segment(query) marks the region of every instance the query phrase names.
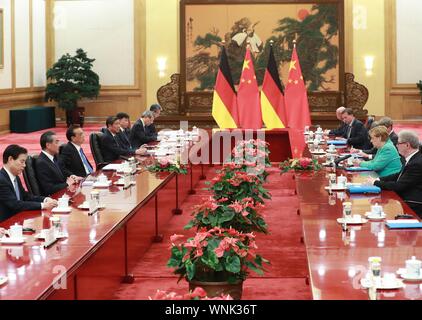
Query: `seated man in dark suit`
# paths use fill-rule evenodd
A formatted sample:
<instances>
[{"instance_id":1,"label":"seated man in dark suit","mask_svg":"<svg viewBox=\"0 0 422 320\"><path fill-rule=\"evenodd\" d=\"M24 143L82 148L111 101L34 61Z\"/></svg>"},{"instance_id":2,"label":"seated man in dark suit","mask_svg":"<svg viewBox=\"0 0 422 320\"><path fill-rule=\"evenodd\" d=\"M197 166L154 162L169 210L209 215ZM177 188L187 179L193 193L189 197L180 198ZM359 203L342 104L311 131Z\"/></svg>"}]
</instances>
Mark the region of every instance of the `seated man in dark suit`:
<instances>
[{"instance_id":1,"label":"seated man in dark suit","mask_svg":"<svg viewBox=\"0 0 422 320\"><path fill-rule=\"evenodd\" d=\"M422 217L422 155L419 149L419 139L417 133L410 131L404 130L399 133L398 138L399 136L397 147L399 152L405 159L405 163L399 173L377 179L369 179L373 184L384 190L391 190L396 192L409 206L420 217Z\"/></svg>"},{"instance_id":2,"label":"seated man in dark suit","mask_svg":"<svg viewBox=\"0 0 422 320\"><path fill-rule=\"evenodd\" d=\"M352 108L347 108L343 111L342 116L343 120L347 125L346 129L342 137L347 140L347 144L356 149L369 149L370 143L368 138L368 134L367 130L362 122L355 118Z\"/></svg>"},{"instance_id":3,"label":"seated man in dark suit","mask_svg":"<svg viewBox=\"0 0 422 320\"><path fill-rule=\"evenodd\" d=\"M131 129L130 140L132 147L137 148L152 141L156 141L156 137L151 136L146 128L153 123L154 117L152 111L145 111L142 115L140 119L135 122Z\"/></svg>"},{"instance_id":4,"label":"seated man in dark suit","mask_svg":"<svg viewBox=\"0 0 422 320\"><path fill-rule=\"evenodd\" d=\"M152 106L151 104L150 110L153 114L153 119L154 121L159 117L162 110L162 107L158 104L153 104ZM151 123L150 125L146 127L147 135L152 137L156 140L158 135L154 123Z\"/></svg>"},{"instance_id":5,"label":"seated man in dark suit","mask_svg":"<svg viewBox=\"0 0 422 320\"><path fill-rule=\"evenodd\" d=\"M107 129L103 135L101 141L101 149L103 157L105 162L111 162L118 159L121 156L142 155L146 153L146 149L142 147L136 149L127 149L121 146L118 139L117 135L120 130L120 121L115 117L111 116L107 118L106 123Z\"/></svg>"},{"instance_id":6,"label":"seated man in dark suit","mask_svg":"<svg viewBox=\"0 0 422 320\"><path fill-rule=\"evenodd\" d=\"M3 167L0 171L0 221L3 221L16 214L23 211L40 210L44 209L49 210L57 206L57 201L50 198L38 197L32 195L24 190L19 176L23 171L26 165L27 153L26 149L17 145L10 145L4 150L3 157Z\"/></svg>"},{"instance_id":7,"label":"seated man in dark suit","mask_svg":"<svg viewBox=\"0 0 422 320\"><path fill-rule=\"evenodd\" d=\"M117 112L116 118L119 119L120 123L120 130L117 135L118 141L121 146L126 149L132 149L132 147L130 141L130 119L128 114L123 112L119 112L118 114Z\"/></svg>"},{"instance_id":8,"label":"seated man in dark suit","mask_svg":"<svg viewBox=\"0 0 422 320\"><path fill-rule=\"evenodd\" d=\"M74 185L78 182L81 178L74 175L68 176L62 171L58 161L59 145L59 141L56 135L53 131L47 131L41 135L40 142L42 150L35 164L38 181L41 189L42 195L50 195L58 191Z\"/></svg>"},{"instance_id":9,"label":"seated man in dark suit","mask_svg":"<svg viewBox=\"0 0 422 320\"><path fill-rule=\"evenodd\" d=\"M64 145L61 153L59 156L59 163L63 173L67 176L71 176L74 175L80 177L85 177L90 174L94 171L92 166L88 160L83 150L82 146L84 142L85 138L84 132L82 128L77 125L73 125L68 128L66 132L66 136L68 140L68 143Z\"/></svg>"},{"instance_id":10,"label":"seated man in dark suit","mask_svg":"<svg viewBox=\"0 0 422 320\"><path fill-rule=\"evenodd\" d=\"M342 118L342 114L343 112L346 108L342 106L343 107L339 107L336 111L336 115L337 119L341 122L339 127L335 129L331 130L329 130L326 133L330 135L341 136L343 135L346 129L347 125L343 120Z\"/></svg>"}]
</instances>

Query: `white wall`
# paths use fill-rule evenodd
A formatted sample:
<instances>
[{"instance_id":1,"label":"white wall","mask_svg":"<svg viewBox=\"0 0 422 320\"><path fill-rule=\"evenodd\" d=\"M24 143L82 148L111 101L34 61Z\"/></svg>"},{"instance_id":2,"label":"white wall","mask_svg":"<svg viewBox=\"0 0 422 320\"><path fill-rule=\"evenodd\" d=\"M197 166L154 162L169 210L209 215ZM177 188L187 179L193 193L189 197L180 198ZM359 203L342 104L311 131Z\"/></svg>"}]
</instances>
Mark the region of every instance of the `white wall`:
<instances>
[{"instance_id":1,"label":"white wall","mask_svg":"<svg viewBox=\"0 0 422 320\"><path fill-rule=\"evenodd\" d=\"M397 23L397 80L398 84L413 84L422 79L422 65L421 61L422 55L422 44L421 39L422 25L422 21L421 17L422 13L422 1L418 0L396 0Z\"/></svg>"},{"instance_id":2,"label":"white wall","mask_svg":"<svg viewBox=\"0 0 422 320\"><path fill-rule=\"evenodd\" d=\"M3 29L4 27L3 36L4 40L3 41L4 46L3 47L3 52L4 60L3 65L4 65L3 69L0 69L0 89L10 89L12 86L12 79L11 56L11 0L0 0L0 7L3 8Z\"/></svg>"},{"instance_id":3,"label":"white wall","mask_svg":"<svg viewBox=\"0 0 422 320\"><path fill-rule=\"evenodd\" d=\"M101 86L114 86L118 85L131 86L135 85L134 39L134 5L133 0L79 0L69 1L55 0L55 56L56 60L66 53L75 54L76 49L81 48L88 52L88 57L96 59L93 70L99 74Z\"/></svg>"},{"instance_id":4,"label":"white wall","mask_svg":"<svg viewBox=\"0 0 422 320\"><path fill-rule=\"evenodd\" d=\"M16 74L16 88L25 88L30 87L30 9L29 0L19 0L15 2L15 18L14 23L15 27L15 52Z\"/></svg>"},{"instance_id":5,"label":"white wall","mask_svg":"<svg viewBox=\"0 0 422 320\"><path fill-rule=\"evenodd\" d=\"M46 37L45 30L46 26L45 7L45 0L32 0L33 18L33 30L37 32L33 32L33 59L34 63L33 70L33 78L34 86L37 87L46 86Z\"/></svg>"},{"instance_id":6,"label":"white wall","mask_svg":"<svg viewBox=\"0 0 422 320\"><path fill-rule=\"evenodd\" d=\"M12 27L11 18L12 0L0 0L0 6L3 10L4 19L3 23L4 33L4 68L0 70L0 89L5 89L26 88L30 89L31 83L31 58L33 65L33 79L34 86L44 86L46 82L45 77L46 69L45 12L45 0L15 0L14 2L15 8L14 23ZM30 23L32 15L32 37L33 55L32 58L30 48L31 42ZM15 51L13 58L12 55L12 30L14 31ZM15 88L13 88L12 77L13 72L16 80ZM12 68L12 58L15 60L15 69ZM32 2L32 12L30 12L30 4Z\"/></svg>"}]
</instances>

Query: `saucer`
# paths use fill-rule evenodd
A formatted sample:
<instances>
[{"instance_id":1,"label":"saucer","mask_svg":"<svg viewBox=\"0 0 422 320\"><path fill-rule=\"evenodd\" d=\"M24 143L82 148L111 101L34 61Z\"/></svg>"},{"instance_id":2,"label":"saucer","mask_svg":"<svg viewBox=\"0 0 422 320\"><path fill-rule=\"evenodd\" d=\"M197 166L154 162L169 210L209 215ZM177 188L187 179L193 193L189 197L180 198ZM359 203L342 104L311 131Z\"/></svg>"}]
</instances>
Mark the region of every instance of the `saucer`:
<instances>
[{"instance_id":1,"label":"saucer","mask_svg":"<svg viewBox=\"0 0 422 320\"><path fill-rule=\"evenodd\" d=\"M316 155L324 155L327 153L323 150L318 150L316 151L312 151L309 153Z\"/></svg>"},{"instance_id":2,"label":"saucer","mask_svg":"<svg viewBox=\"0 0 422 320\"><path fill-rule=\"evenodd\" d=\"M404 287L403 281L399 279L395 279L395 281L386 283L383 278L381 278L381 282L380 284L376 286L376 289L384 290L399 289ZM366 278L362 278L360 281L361 286L364 288L371 288L372 286L372 282L371 280Z\"/></svg>"},{"instance_id":3,"label":"saucer","mask_svg":"<svg viewBox=\"0 0 422 320\"><path fill-rule=\"evenodd\" d=\"M24 243L26 238L24 237L20 238L16 238L2 237L0 241L3 244L22 244Z\"/></svg>"},{"instance_id":4,"label":"saucer","mask_svg":"<svg viewBox=\"0 0 422 320\"><path fill-rule=\"evenodd\" d=\"M396 273L400 275L401 277L402 278L407 281L422 281L422 273L421 271L420 276L416 277L412 276L408 276L406 273L406 269L404 268L399 268Z\"/></svg>"},{"instance_id":5,"label":"saucer","mask_svg":"<svg viewBox=\"0 0 422 320\"><path fill-rule=\"evenodd\" d=\"M342 190L346 190L347 188L346 186L332 185L334 186L329 187L331 186L327 186L326 185L325 190L337 191Z\"/></svg>"},{"instance_id":6,"label":"saucer","mask_svg":"<svg viewBox=\"0 0 422 320\"><path fill-rule=\"evenodd\" d=\"M366 217L371 220L384 220L386 218L386 214L384 213L383 213L380 215L376 215L371 212L367 212L365 213L365 217Z\"/></svg>"},{"instance_id":7,"label":"saucer","mask_svg":"<svg viewBox=\"0 0 422 320\"><path fill-rule=\"evenodd\" d=\"M111 184L112 183L109 179L107 182L95 182L93 185L93 187L102 188L108 188Z\"/></svg>"},{"instance_id":8,"label":"saucer","mask_svg":"<svg viewBox=\"0 0 422 320\"><path fill-rule=\"evenodd\" d=\"M55 234L56 239L68 238L68 234L63 232L62 232ZM43 240L45 239L44 235L43 237L40 233L34 236L34 237L38 239Z\"/></svg>"},{"instance_id":9,"label":"saucer","mask_svg":"<svg viewBox=\"0 0 422 320\"><path fill-rule=\"evenodd\" d=\"M59 208L61 207L56 207L52 209L51 212L56 213L70 213L72 209L71 207Z\"/></svg>"},{"instance_id":10,"label":"saucer","mask_svg":"<svg viewBox=\"0 0 422 320\"><path fill-rule=\"evenodd\" d=\"M83 204L80 205L76 208L83 210L87 210L91 209L89 207L89 204L88 206L84 206ZM100 209L104 209L105 207L104 205L102 206L97 207Z\"/></svg>"},{"instance_id":11,"label":"saucer","mask_svg":"<svg viewBox=\"0 0 422 320\"><path fill-rule=\"evenodd\" d=\"M7 283L8 281L8 277L2 276L0 276L0 286L1 286Z\"/></svg>"},{"instance_id":12,"label":"saucer","mask_svg":"<svg viewBox=\"0 0 422 320\"><path fill-rule=\"evenodd\" d=\"M117 181L116 180L115 185L120 186L124 186L124 182L122 181ZM131 181L130 184L131 185L136 185L136 182L135 181Z\"/></svg>"},{"instance_id":13,"label":"saucer","mask_svg":"<svg viewBox=\"0 0 422 320\"><path fill-rule=\"evenodd\" d=\"M349 225L356 224L364 224L368 222L368 221L369 220L362 218L358 220L352 219L346 219L346 224L351 224ZM344 218L338 218L337 221L338 223L343 224L344 222Z\"/></svg>"}]
</instances>

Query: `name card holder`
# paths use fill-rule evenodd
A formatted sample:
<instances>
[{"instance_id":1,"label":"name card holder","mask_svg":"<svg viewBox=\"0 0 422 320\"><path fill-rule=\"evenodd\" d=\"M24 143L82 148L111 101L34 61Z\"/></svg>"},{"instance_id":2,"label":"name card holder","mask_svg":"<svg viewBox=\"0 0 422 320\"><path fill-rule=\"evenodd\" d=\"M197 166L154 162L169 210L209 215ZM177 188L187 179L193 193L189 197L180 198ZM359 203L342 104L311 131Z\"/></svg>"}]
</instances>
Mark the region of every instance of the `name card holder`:
<instances>
[{"instance_id":1,"label":"name card holder","mask_svg":"<svg viewBox=\"0 0 422 320\"><path fill-rule=\"evenodd\" d=\"M51 228L47 230L49 231L45 233L44 243L43 247L46 248L47 248L53 245L58 239L56 238L54 228Z\"/></svg>"},{"instance_id":2,"label":"name card holder","mask_svg":"<svg viewBox=\"0 0 422 320\"><path fill-rule=\"evenodd\" d=\"M99 211L98 204L97 206L97 201L93 199L92 198L89 202L89 210L88 214L89 216L93 215Z\"/></svg>"}]
</instances>

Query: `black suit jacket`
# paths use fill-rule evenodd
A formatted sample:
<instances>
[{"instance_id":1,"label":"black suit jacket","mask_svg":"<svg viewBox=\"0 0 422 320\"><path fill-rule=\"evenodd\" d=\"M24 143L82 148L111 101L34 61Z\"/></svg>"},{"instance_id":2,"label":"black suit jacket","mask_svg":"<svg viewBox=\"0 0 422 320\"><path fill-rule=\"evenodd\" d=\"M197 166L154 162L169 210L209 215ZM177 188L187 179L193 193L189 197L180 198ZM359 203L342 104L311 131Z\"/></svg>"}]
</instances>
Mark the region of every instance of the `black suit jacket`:
<instances>
[{"instance_id":1,"label":"black suit jacket","mask_svg":"<svg viewBox=\"0 0 422 320\"><path fill-rule=\"evenodd\" d=\"M75 146L70 142L63 146L62 152L59 157L59 163L62 171L66 177L73 175L82 177L86 177L87 175L85 168L79 153ZM88 163L92 166L87 158Z\"/></svg>"},{"instance_id":2,"label":"black suit jacket","mask_svg":"<svg viewBox=\"0 0 422 320\"><path fill-rule=\"evenodd\" d=\"M152 125L146 126L146 128L145 128L147 136L149 136L153 138L155 140L156 140L158 136L154 123L150 124Z\"/></svg>"},{"instance_id":3,"label":"black suit jacket","mask_svg":"<svg viewBox=\"0 0 422 320\"><path fill-rule=\"evenodd\" d=\"M156 140L157 139L150 135L148 135L148 131L145 129L143 124L141 120L139 118L131 128L130 141L133 148L137 149L142 145Z\"/></svg>"},{"instance_id":4,"label":"black suit jacket","mask_svg":"<svg viewBox=\"0 0 422 320\"><path fill-rule=\"evenodd\" d=\"M330 131L329 134L332 135L339 136L343 136L345 133L346 127L347 129L347 124L342 121L341 125L337 128Z\"/></svg>"},{"instance_id":5,"label":"black suit jacket","mask_svg":"<svg viewBox=\"0 0 422 320\"><path fill-rule=\"evenodd\" d=\"M393 144L397 147L398 140L398 136L394 131L390 133L389 137Z\"/></svg>"},{"instance_id":6,"label":"black suit jacket","mask_svg":"<svg viewBox=\"0 0 422 320\"><path fill-rule=\"evenodd\" d=\"M66 175L62 172L60 168L53 163L42 151L35 163L36 168L36 172L39 185L41 189L42 195L48 196L60 190L64 189L68 186L66 182Z\"/></svg>"},{"instance_id":7,"label":"black suit jacket","mask_svg":"<svg viewBox=\"0 0 422 320\"><path fill-rule=\"evenodd\" d=\"M132 151L132 147L130 141L130 134L131 130L128 128L126 129L123 130L125 131L121 131L116 135L118 140L119 145L124 148Z\"/></svg>"},{"instance_id":8,"label":"black suit jacket","mask_svg":"<svg viewBox=\"0 0 422 320\"><path fill-rule=\"evenodd\" d=\"M132 150L126 149L121 146L118 141L117 134L114 138L110 131L106 130L102 137L101 142L101 149L104 161L107 162L111 162L115 160L119 159L120 156L127 156L133 154Z\"/></svg>"},{"instance_id":9,"label":"black suit jacket","mask_svg":"<svg viewBox=\"0 0 422 320\"><path fill-rule=\"evenodd\" d=\"M359 120L355 119L352 124L351 132L349 138L347 136L348 130L348 126L346 126L345 133L344 131L343 137L347 139L348 138L347 143L351 146L357 149L369 149L370 145L370 143L368 137L368 132L363 123Z\"/></svg>"},{"instance_id":10,"label":"black suit jacket","mask_svg":"<svg viewBox=\"0 0 422 320\"><path fill-rule=\"evenodd\" d=\"M385 190L391 190L396 192L418 215L422 216L422 154L418 151L410 160L408 164L402 168L401 172L396 174L381 178L380 181L375 181L374 184Z\"/></svg>"},{"instance_id":11,"label":"black suit jacket","mask_svg":"<svg viewBox=\"0 0 422 320\"><path fill-rule=\"evenodd\" d=\"M17 199L15 191L13 184L4 168L0 170L0 222L5 220L18 213L23 211L36 210L41 210L41 204L44 200L44 197L39 197L33 196L29 193L25 191L22 185L21 181L19 177L17 177L19 190L20 190L21 200Z\"/></svg>"}]
</instances>

